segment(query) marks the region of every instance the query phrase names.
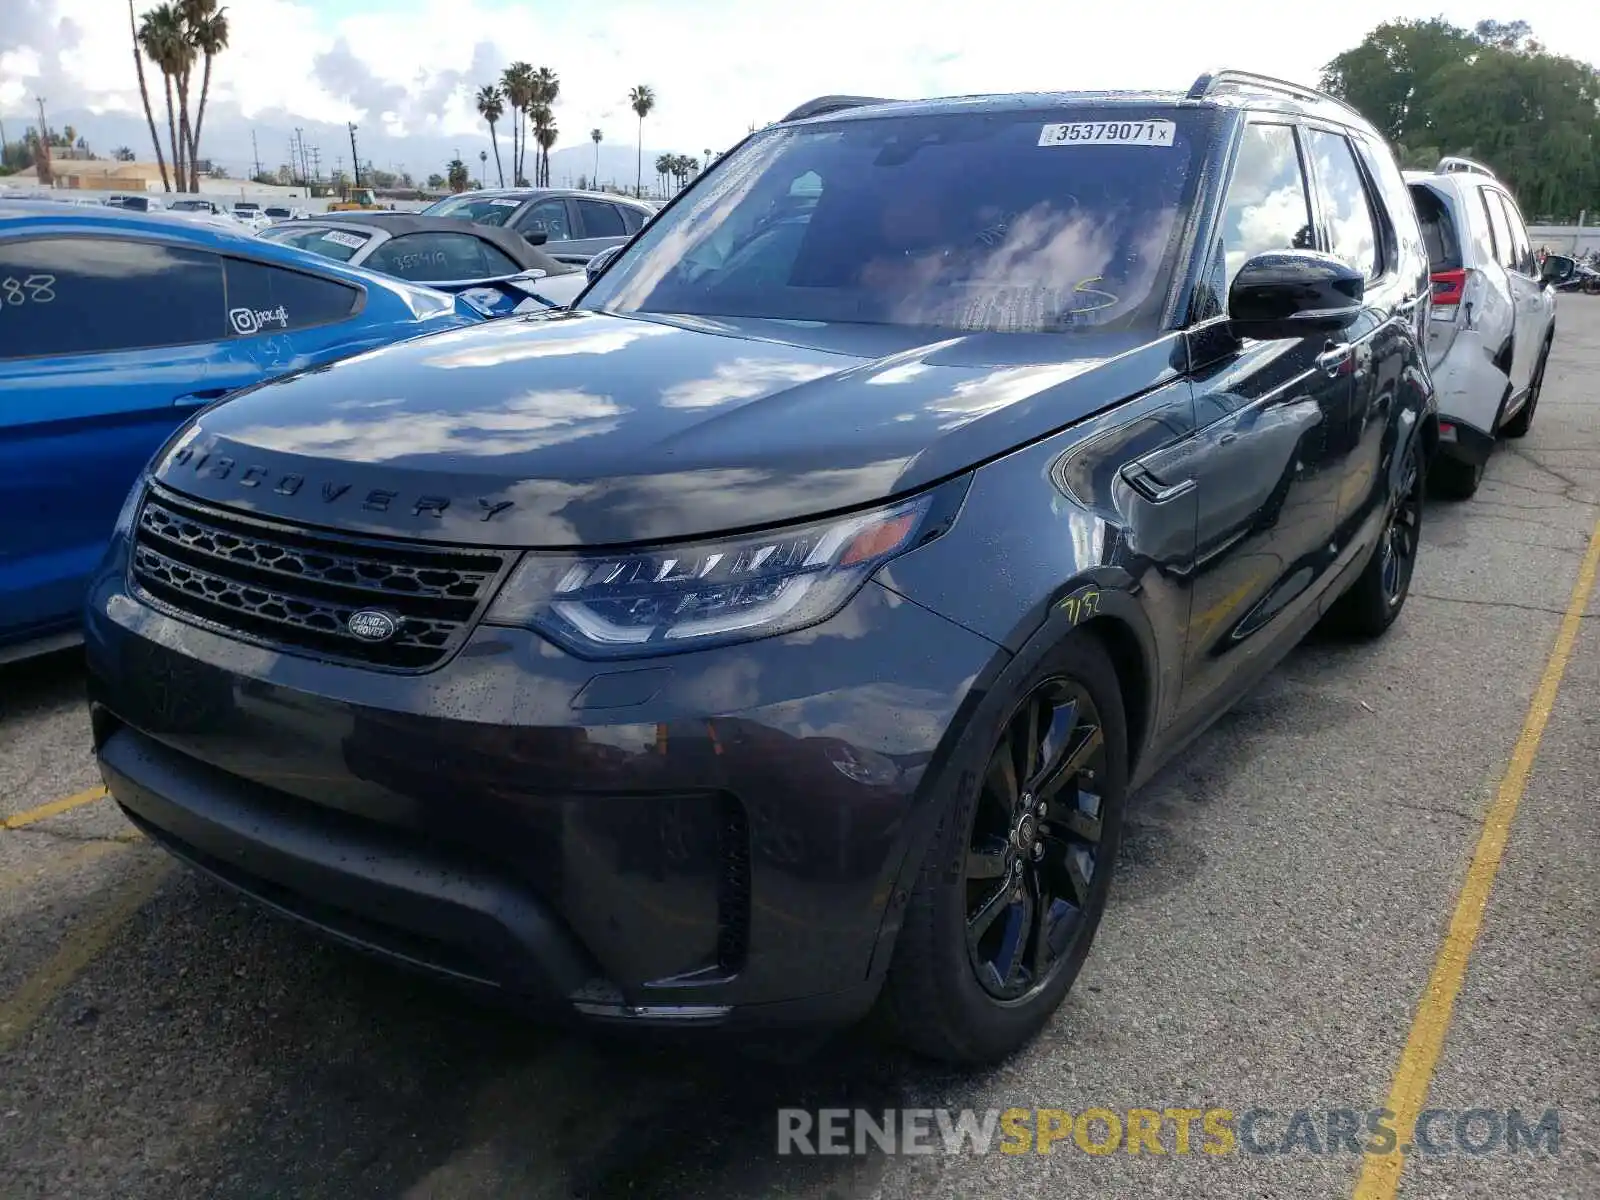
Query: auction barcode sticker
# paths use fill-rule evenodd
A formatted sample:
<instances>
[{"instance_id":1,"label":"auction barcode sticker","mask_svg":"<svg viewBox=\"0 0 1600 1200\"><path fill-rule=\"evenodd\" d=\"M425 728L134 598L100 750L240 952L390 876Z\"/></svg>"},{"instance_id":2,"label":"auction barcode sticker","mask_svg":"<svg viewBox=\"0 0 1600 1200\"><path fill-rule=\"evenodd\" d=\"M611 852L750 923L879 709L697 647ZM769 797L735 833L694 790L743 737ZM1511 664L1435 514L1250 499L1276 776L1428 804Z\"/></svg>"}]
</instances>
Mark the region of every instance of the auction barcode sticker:
<instances>
[{"instance_id":1,"label":"auction barcode sticker","mask_svg":"<svg viewBox=\"0 0 1600 1200\"><path fill-rule=\"evenodd\" d=\"M1170 120L1156 120L1064 123L1044 125L1040 132L1037 146L1110 145L1128 145L1170 147L1174 145L1175 123Z\"/></svg>"},{"instance_id":2,"label":"auction barcode sticker","mask_svg":"<svg viewBox=\"0 0 1600 1200\"><path fill-rule=\"evenodd\" d=\"M518 199L492 199L490 202L491 206L500 207L517 207L523 202Z\"/></svg>"},{"instance_id":3,"label":"auction barcode sticker","mask_svg":"<svg viewBox=\"0 0 1600 1200\"><path fill-rule=\"evenodd\" d=\"M334 230L323 234L322 239L348 248L359 249L365 244L367 237L338 230Z\"/></svg>"}]
</instances>

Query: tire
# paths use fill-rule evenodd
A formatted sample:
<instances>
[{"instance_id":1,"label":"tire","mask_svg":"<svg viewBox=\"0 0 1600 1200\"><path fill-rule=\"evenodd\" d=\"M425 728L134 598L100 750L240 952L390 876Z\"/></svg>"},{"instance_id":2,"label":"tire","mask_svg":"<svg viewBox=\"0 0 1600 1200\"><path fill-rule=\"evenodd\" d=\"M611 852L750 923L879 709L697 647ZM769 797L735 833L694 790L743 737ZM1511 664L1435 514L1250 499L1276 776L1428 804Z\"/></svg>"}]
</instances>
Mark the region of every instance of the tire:
<instances>
[{"instance_id":1,"label":"tire","mask_svg":"<svg viewBox=\"0 0 1600 1200\"><path fill-rule=\"evenodd\" d=\"M1128 758L1125 714L1116 671L1099 640L1081 629L1050 649L996 707L960 761L976 765L961 774L960 792L948 798L907 907L879 1007L891 1035L914 1053L969 1067L996 1062L1026 1044L1049 1020L1081 970L1105 907L1122 828ZM1042 731L1034 771L1022 753L1024 730ZM1044 784L1029 798L1029 777Z\"/></svg>"},{"instance_id":2,"label":"tire","mask_svg":"<svg viewBox=\"0 0 1600 1200\"><path fill-rule=\"evenodd\" d=\"M1507 438L1521 438L1527 434L1531 425L1542 389L1547 362L1553 340L1547 337L1537 361L1525 403L1517 413L1501 427L1501 431Z\"/></svg>"},{"instance_id":3,"label":"tire","mask_svg":"<svg viewBox=\"0 0 1600 1200\"><path fill-rule=\"evenodd\" d=\"M1486 461L1474 463L1440 454L1434 459L1429 468L1428 483L1430 492L1442 498L1453 500L1465 500L1471 498L1478 489L1486 469Z\"/></svg>"},{"instance_id":4,"label":"tire","mask_svg":"<svg viewBox=\"0 0 1600 1200\"><path fill-rule=\"evenodd\" d=\"M1361 638L1375 638L1385 633L1398 616L1406 600L1420 542L1423 491L1426 483L1427 465L1422 438L1413 437L1386 520L1367 565L1330 612L1330 623L1344 632Z\"/></svg>"}]
</instances>

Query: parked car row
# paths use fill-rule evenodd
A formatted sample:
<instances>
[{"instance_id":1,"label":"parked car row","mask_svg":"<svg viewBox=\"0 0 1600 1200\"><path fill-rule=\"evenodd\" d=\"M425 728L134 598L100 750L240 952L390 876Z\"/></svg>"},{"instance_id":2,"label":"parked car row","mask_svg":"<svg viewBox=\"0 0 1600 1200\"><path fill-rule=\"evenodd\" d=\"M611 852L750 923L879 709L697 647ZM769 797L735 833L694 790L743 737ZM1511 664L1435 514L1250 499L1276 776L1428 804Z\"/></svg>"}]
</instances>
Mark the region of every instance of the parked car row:
<instances>
[{"instance_id":1,"label":"parked car row","mask_svg":"<svg viewBox=\"0 0 1600 1200\"><path fill-rule=\"evenodd\" d=\"M110 794L148 837L233 888L343 941L520 1005L627 1025L789 1027L853 1021L875 1008L907 1046L955 1063L990 1063L1021 1047L1052 1015L1082 967L1107 901L1128 796L1323 622L1368 639L1392 627L1410 594L1428 474L1534 415L1552 324L1512 198L1491 176L1460 168L1406 180L1380 134L1348 104L1270 77L1224 70L1180 92L1071 93L916 101L824 96L745 138L657 215L613 197L522 191L454 196L423 215L339 214L258 236L43 215L0 224L0 381L9 395L0 505L25 520L21 594L46 614L88 584L84 621L95 750ZM537 292L570 279L522 249L586 257L586 286L562 309L491 322L465 301L366 268L426 279L516 266ZM131 415L86 444L74 439L109 395Z\"/></svg>"},{"instance_id":2,"label":"parked car row","mask_svg":"<svg viewBox=\"0 0 1600 1200\"><path fill-rule=\"evenodd\" d=\"M554 261L519 237L414 216L378 229L364 225L359 214L295 223L257 238L237 222L207 211L141 214L115 209L38 204L8 206L0 212L0 508L13 516L0 531L0 663L76 640L86 579L103 552L117 511L139 470L168 436L198 408L269 378L320 366L395 341L515 312L546 312L571 300L586 280L582 270Z\"/></svg>"}]
</instances>

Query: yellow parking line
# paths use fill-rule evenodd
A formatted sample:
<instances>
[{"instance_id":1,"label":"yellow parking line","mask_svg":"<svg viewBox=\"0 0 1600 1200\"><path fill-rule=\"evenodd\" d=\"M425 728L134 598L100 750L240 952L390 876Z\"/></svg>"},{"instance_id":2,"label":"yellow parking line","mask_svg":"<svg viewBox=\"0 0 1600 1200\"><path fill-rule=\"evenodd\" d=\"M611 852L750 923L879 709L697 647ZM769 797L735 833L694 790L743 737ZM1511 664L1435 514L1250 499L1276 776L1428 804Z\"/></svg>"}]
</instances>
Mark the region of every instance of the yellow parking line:
<instances>
[{"instance_id":1,"label":"yellow parking line","mask_svg":"<svg viewBox=\"0 0 1600 1200\"><path fill-rule=\"evenodd\" d=\"M1400 1148L1408 1144L1428 1092L1450 1023L1454 1004L1465 977L1468 960L1482 926L1486 908L1516 812L1528 782L1533 763L1575 645L1600 565L1600 526L1597 522L1553 647L1496 796L1486 816L1449 927L1415 1016L1391 1085L1387 1106L1394 1114ZM1405 1161L1403 1148L1388 1154L1366 1157L1353 1200L1394 1200Z\"/></svg>"},{"instance_id":2,"label":"yellow parking line","mask_svg":"<svg viewBox=\"0 0 1600 1200\"><path fill-rule=\"evenodd\" d=\"M170 861L163 857L148 862L135 879L120 889L110 907L91 919L71 929L53 955L37 970L25 980L16 993L0 1002L0 1055L10 1050L39 1016L112 941L120 930L153 896L170 869Z\"/></svg>"},{"instance_id":3,"label":"yellow parking line","mask_svg":"<svg viewBox=\"0 0 1600 1200\"><path fill-rule=\"evenodd\" d=\"M0 819L0 829L17 829L96 801L105 797L107 793L104 787L95 787L85 791Z\"/></svg>"}]
</instances>

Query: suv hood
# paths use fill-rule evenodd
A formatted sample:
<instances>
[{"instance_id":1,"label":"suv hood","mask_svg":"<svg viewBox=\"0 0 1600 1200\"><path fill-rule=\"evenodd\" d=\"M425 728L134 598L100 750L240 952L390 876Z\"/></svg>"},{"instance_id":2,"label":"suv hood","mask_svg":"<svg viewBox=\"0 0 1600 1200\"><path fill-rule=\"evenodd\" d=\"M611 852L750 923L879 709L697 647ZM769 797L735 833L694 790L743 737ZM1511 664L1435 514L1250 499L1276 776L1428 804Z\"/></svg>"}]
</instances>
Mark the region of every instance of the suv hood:
<instances>
[{"instance_id":1,"label":"suv hood","mask_svg":"<svg viewBox=\"0 0 1600 1200\"><path fill-rule=\"evenodd\" d=\"M631 317L576 311L553 318L514 318L419 338L255 387L201 411L156 464L155 478L180 492L265 516L353 531L470 544L559 547L673 539L779 523L870 503L933 483L1080 419L1175 375L1182 345L1178 336L950 333L875 326Z\"/></svg>"}]
</instances>

